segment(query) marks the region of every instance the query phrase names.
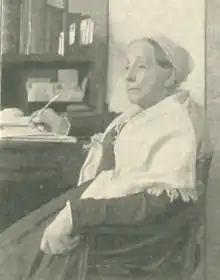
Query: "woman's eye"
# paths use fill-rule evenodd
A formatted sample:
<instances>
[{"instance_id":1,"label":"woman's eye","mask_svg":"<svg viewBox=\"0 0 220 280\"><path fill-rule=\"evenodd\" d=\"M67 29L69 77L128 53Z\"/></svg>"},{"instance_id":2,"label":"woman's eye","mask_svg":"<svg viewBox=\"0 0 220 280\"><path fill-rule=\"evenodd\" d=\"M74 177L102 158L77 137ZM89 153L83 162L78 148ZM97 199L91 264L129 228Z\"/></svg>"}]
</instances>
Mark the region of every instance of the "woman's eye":
<instances>
[{"instance_id":1,"label":"woman's eye","mask_svg":"<svg viewBox=\"0 0 220 280\"><path fill-rule=\"evenodd\" d=\"M130 70L129 69L129 65L126 65L125 68L126 71Z\"/></svg>"},{"instance_id":2,"label":"woman's eye","mask_svg":"<svg viewBox=\"0 0 220 280\"><path fill-rule=\"evenodd\" d=\"M141 69L145 69L147 67L144 65L139 65L138 68Z\"/></svg>"}]
</instances>

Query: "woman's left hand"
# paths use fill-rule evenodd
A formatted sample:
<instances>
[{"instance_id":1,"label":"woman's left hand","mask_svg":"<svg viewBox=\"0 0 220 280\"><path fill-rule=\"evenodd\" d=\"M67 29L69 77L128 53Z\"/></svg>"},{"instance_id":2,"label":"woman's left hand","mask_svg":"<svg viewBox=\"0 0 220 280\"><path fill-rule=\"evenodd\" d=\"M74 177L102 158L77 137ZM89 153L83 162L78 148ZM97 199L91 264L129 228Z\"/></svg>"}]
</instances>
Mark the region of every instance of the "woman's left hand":
<instances>
[{"instance_id":1,"label":"woman's left hand","mask_svg":"<svg viewBox=\"0 0 220 280\"><path fill-rule=\"evenodd\" d=\"M71 236L73 229L72 220L70 214L70 209L68 209L69 205L67 205L57 216L53 222L47 227L42 238L40 248L44 253L49 254L55 255L60 254L66 254L71 252L79 243L79 241L80 237L78 236L73 237Z\"/></svg>"}]
</instances>

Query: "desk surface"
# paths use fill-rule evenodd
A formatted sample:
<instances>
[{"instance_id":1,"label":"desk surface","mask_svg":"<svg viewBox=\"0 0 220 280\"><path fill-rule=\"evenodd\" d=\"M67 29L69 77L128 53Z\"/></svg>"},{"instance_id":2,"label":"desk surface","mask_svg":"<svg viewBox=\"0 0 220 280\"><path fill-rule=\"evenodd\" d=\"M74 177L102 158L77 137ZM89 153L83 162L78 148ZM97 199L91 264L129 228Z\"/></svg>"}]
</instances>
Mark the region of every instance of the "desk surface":
<instances>
[{"instance_id":1,"label":"desk surface","mask_svg":"<svg viewBox=\"0 0 220 280\"><path fill-rule=\"evenodd\" d=\"M38 147L47 145L54 146L52 145L63 144L76 144L78 140L74 137L62 136L57 136L49 135L45 137L43 135L41 136L35 136L15 137L8 137L0 138L0 149L3 148L23 147L27 148L32 147Z\"/></svg>"}]
</instances>

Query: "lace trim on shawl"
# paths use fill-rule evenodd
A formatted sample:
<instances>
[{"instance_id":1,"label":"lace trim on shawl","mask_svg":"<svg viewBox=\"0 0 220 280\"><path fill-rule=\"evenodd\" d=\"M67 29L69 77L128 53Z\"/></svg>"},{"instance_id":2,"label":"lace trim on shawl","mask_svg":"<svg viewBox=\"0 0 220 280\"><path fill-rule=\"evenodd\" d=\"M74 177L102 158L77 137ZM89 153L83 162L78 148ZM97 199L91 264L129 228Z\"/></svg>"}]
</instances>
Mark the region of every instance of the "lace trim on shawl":
<instances>
[{"instance_id":1,"label":"lace trim on shawl","mask_svg":"<svg viewBox=\"0 0 220 280\"><path fill-rule=\"evenodd\" d=\"M172 202L177 199L180 198L185 202L193 201L197 201L199 198L200 197L204 195L206 188L205 184L200 180L197 180L195 187L191 188L170 188L162 187L164 188L158 187L154 187L146 189L146 190L150 195L159 196L163 194L165 192L170 199L171 203Z\"/></svg>"},{"instance_id":2,"label":"lace trim on shawl","mask_svg":"<svg viewBox=\"0 0 220 280\"><path fill-rule=\"evenodd\" d=\"M193 201L197 201L198 197L198 194L196 189L189 188L179 189L168 189L164 188L156 187L154 188L150 188L146 190L148 194L156 196L160 196L161 195L165 192L170 199L171 203L172 202L177 199L180 198L185 202Z\"/></svg>"},{"instance_id":3,"label":"lace trim on shawl","mask_svg":"<svg viewBox=\"0 0 220 280\"><path fill-rule=\"evenodd\" d=\"M90 143L86 144L83 145L83 150L87 152L93 147L97 145L97 144L100 145L102 144L103 140L103 133L97 133L99 134L94 134L90 139Z\"/></svg>"}]
</instances>

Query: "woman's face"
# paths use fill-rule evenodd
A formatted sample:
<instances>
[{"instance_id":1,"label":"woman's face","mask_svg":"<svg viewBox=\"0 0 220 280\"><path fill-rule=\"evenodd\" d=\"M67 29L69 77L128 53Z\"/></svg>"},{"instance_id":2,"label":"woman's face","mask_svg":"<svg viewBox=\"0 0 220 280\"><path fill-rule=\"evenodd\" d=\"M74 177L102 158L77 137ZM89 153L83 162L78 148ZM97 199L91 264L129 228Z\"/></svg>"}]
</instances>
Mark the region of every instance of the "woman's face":
<instances>
[{"instance_id":1,"label":"woman's face","mask_svg":"<svg viewBox=\"0 0 220 280\"><path fill-rule=\"evenodd\" d=\"M166 71L160 67L157 63L155 59L153 46L149 43L145 41L136 41L130 45L128 50L125 69L125 79L128 97L130 102L138 105L144 108L155 104L165 98L163 89L165 80Z\"/></svg>"}]
</instances>

